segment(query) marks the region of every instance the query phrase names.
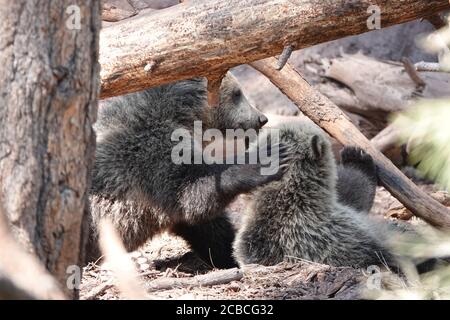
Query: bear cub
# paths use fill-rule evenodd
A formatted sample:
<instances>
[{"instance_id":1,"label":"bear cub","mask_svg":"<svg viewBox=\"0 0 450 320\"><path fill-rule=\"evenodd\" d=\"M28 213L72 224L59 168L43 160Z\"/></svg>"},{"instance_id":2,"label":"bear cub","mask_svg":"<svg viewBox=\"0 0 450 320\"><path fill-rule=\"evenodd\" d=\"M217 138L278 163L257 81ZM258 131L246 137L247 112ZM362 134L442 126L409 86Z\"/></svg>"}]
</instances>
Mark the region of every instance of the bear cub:
<instances>
[{"instance_id":1,"label":"bear cub","mask_svg":"<svg viewBox=\"0 0 450 320\"><path fill-rule=\"evenodd\" d=\"M261 175L261 164L175 164L171 159L172 150L179 141L172 141L172 133L179 128L193 132L194 121L202 121L203 130L214 128L223 132L227 129L259 129L268 121L265 116L249 104L234 78L229 73L222 82L218 107L210 108L207 103L207 87L205 79L186 80L102 101L99 108L99 115L95 128L97 136L96 158L92 173L92 187L90 191L90 198L92 233L88 245L88 261L100 257L97 241L97 225L101 218L106 217L112 221L129 251L135 250L154 236L164 231L169 231L184 238L204 261L218 267L231 267L237 265L231 255L235 232L226 215L225 208L238 194L247 192L281 177L282 170L272 175ZM202 142L185 141L195 151L202 147ZM281 147L280 160L281 165L287 155Z\"/></svg>"},{"instance_id":2,"label":"bear cub","mask_svg":"<svg viewBox=\"0 0 450 320\"><path fill-rule=\"evenodd\" d=\"M372 205L377 179L375 166L371 157L362 150L355 147L346 147L342 152L342 165L336 165L329 140L321 130L313 124L306 122L299 125L284 126L280 130L280 142L288 147L290 157L285 175L279 180L258 188L253 194L234 244L234 254L240 265L251 264L273 265L283 261L294 261L302 259L334 266L344 266L363 267L382 264L395 265L395 258L388 243L388 230L387 225L370 220L367 213Z\"/></svg>"}]
</instances>

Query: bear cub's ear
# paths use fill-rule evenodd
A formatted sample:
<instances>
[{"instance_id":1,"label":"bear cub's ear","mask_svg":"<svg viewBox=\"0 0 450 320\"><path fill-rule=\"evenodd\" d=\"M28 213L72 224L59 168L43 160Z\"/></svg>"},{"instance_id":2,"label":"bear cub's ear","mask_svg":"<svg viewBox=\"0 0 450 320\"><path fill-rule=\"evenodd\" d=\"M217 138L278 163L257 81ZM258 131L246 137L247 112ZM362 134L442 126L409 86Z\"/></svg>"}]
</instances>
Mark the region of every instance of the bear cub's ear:
<instances>
[{"instance_id":1,"label":"bear cub's ear","mask_svg":"<svg viewBox=\"0 0 450 320\"><path fill-rule=\"evenodd\" d=\"M311 140L311 146L313 151L313 155L315 159L321 159L323 156L324 155L326 146L324 142L319 135L314 135Z\"/></svg>"}]
</instances>

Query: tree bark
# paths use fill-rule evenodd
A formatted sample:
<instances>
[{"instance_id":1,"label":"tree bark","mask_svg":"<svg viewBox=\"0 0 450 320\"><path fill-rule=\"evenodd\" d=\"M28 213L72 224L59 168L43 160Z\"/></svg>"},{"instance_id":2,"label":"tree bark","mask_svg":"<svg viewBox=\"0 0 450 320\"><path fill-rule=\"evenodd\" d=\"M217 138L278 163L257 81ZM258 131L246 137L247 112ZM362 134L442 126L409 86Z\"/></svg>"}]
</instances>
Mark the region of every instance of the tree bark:
<instances>
[{"instance_id":1,"label":"tree bark","mask_svg":"<svg viewBox=\"0 0 450 320\"><path fill-rule=\"evenodd\" d=\"M95 145L95 137L92 126L96 118L99 83L98 44L100 25L100 0L67 0L55 1L20 0L16 1L0 0L0 195L15 236L28 251L34 252L68 292L66 285L66 268L71 265L80 265L87 223L81 223L87 216L90 167L93 161ZM77 24L78 11L80 20Z\"/></svg>"},{"instance_id":2,"label":"tree bark","mask_svg":"<svg viewBox=\"0 0 450 320\"><path fill-rule=\"evenodd\" d=\"M101 98L125 94L161 84L198 76L213 77L232 67L279 54L285 46L291 45L294 50L332 40L369 31L367 22L372 13L368 13L369 6L377 4L381 11L381 28L429 16L450 7L448 0L376 0L342 0L334 1L312 0L206 0L204 1L188 1L163 10L131 18L106 28L101 32L100 47L101 79L102 83Z\"/></svg>"},{"instance_id":3,"label":"tree bark","mask_svg":"<svg viewBox=\"0 0 450 320\"><path fill-rule=\"evenodd\" d=\"M273 58L262 60L249 64L262 73L288 97L294 102L305 115L344 145L354 145L362 147L373 157L378 169L378 176L385 188L414 214L434 226L450 229L450 211L420 189L412 182L388 159L373 146L370 142L351 122L348 118L334 103L310 86L293 67L288 64L280 71L275 70L277 60Z\"/></svg>"}]
</instances>

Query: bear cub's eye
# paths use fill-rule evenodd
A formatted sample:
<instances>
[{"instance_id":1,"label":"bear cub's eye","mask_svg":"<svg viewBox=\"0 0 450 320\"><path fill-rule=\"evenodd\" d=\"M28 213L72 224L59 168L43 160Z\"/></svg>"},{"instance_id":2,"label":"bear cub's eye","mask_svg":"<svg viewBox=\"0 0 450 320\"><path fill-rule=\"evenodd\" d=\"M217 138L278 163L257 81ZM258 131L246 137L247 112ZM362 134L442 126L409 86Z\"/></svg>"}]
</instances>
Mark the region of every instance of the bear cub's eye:
<instances>
[{"instance_id":1,"label":"bear cub's eye","mask_svg":"<svg viewBox=\"0 0 450 320\"><path fill-rule=\"evenodd\" d=\"M232 98L234 103L238 103L240 100L242 96L242 91L239 89L234 89L232 93Z\"/></svg>"}]
</instances>

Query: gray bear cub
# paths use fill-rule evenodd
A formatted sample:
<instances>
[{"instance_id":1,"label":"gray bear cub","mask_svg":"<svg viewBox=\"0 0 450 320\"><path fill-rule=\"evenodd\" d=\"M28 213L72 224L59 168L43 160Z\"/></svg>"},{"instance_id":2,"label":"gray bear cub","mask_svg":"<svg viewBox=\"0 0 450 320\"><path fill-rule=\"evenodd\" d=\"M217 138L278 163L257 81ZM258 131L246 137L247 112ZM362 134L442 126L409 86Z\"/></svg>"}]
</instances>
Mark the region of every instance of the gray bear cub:
<instances>
[{"instance_id":1,"label":"gray bear cub","mask_svg":"<svg viewBox=\"0 0 450 320\"><path fill-rule=\"evenodd\" d=\"M248 192L259 186L280 178L282 172L269 176L260 175L260 164L174 164L171 157L172 150L177 143L170 138L176 129L193 130L194 121L202 121L203 129L214 128L223 132L227 129L259 129L267 122L267 118L250 105L232 75L227 75L221 84L219 105L211 109L207 104L206 79L195 79L182 81L123 96L111 98L101 102L98 119L95 129L97 134L97 146L95 163L92 173L92 187L90 191L90 198L92 225L92 235L88 244L88 260L96 259L100 255L97 244L97 224L102 217L108 217L118 230L127 249L133 251L160 232L169 231L184 238L204 261L219 267L228 267L236 265L231 254L235 231L228 220L224 209L238 194ZM192 148L201 148L201 143L192 143Z\"/></svg>"},{"instance_id":2,"label":"gray bear cub","mask_svg":"<svg viewBox=\"0 0 450 320\"><path fill-rule=\"evenodd\" d=\"M337 266L345 266L362 267L382 264L395 265L395 258L391 251L387 241L387 226L370 220L366 213L372 204L376 180L375 167L371 158L359 148L348 148L343 150L343 166L339 167L339 179L345 180L338 189L338 171L329 141L323 132L315 125L306 122L299 125L284 126L280 131L280 141L287 146L290 159L287 170L282 179L258 188L254 193L234 244L234 254L239 264L253 264L272 265L284 261L294 261L301 259ZM369 183L360 190L354 188L355 184L350 181L350 171L359 171L355 177ZM351 190L355 193L367 193L367 195L349 195Z\"/></svg>"}]
</instances>

